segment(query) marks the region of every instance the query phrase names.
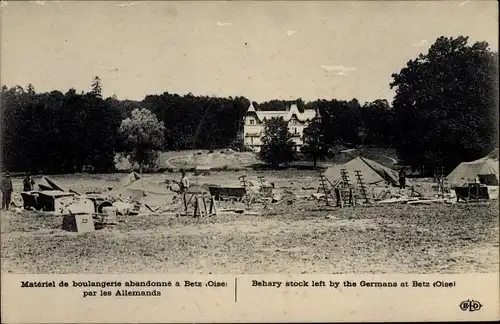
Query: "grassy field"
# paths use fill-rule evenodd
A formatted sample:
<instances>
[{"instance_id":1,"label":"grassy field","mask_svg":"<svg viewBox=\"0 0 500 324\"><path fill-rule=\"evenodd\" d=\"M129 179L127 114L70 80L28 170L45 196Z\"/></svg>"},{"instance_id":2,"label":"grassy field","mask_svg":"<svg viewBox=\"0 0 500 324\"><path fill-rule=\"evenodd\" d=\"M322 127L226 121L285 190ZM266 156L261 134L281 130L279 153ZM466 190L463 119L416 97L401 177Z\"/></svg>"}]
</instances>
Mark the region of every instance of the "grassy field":
<instances>
[{"instance_id":1,"label":"grassy field","mask_svg":"<svg viewBox=\"0 0 500 324\"><path fill-rule=\"evenodd\" d=\"M118 225L86 234L69 233L61 230L62 217L47 214L24 211L20 213L6 212L1 213L1 246L2 272L17 273L230 273L405 273L442 273L497 272L499 261L499 236L498 202L477 204L431 205L426 206L390 205L325 210L323 204L313 200L297 199L291 204L272 204L269 208L259 210L261 215L228 214L207 218L177 217L170 215L122 216ZM308 186L318 186L315 172L297 171L251 173L247 176L265 175L279 187L294 191L299 196L306 191ZM121 175L74 175L54 178L76 190L85 191L115 184ZM207 177L200 177L193 180L202 183L237 181L238 173L226 173L220 172ZM151 175L144 178L161 182L163 175ZM19 189L21 179L15 179L14 186Z\"/></svg>"}]
</instances>

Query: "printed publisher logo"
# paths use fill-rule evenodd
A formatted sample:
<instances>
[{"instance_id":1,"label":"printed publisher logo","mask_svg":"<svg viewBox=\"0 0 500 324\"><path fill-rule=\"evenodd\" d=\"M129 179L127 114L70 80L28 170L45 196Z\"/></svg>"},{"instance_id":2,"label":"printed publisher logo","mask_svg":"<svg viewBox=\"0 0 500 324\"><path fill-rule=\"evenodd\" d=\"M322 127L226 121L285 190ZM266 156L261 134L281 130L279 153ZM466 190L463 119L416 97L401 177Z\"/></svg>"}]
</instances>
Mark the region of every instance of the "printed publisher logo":
<instances>
[{"instance_id":1,"label":"printed publisher logo","mask_svg":"<svg viewBox=\"0 0 500 324\"><path fill-rule=\"evenodd\" d=\"M480 302L473 300L469 300L465 301L462 301L460 304L460 309L463 311L469 311L471 312L480 310L482 308L482 304Z\"/></svg>"}]
</instances>

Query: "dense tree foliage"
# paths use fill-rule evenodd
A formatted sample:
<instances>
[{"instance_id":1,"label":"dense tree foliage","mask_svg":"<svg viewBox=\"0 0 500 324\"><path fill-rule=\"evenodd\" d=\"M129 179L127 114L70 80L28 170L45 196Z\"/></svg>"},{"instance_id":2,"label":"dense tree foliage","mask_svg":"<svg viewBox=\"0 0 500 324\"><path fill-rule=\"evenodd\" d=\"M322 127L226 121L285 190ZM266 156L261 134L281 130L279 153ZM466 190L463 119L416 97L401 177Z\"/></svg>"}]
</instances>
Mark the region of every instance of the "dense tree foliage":
<instances>
[{"instance_id":1,"label":"dense tree foliage","mask_svg":"<svg viewBox=\"0 0 500 324\"><path fill-rule=\"evenodd\" d=\"M359 103L356 99L349 101L334 100L328 101L324 100L309 104L310 108L314 108L317 107L323 119L325 132L326 141L332 145L341 144L345 144L348 146L356 146L362 143L361 142L359 131L362 124L361 117L361 107Z\"/></svg>"},{"instance_id":2,"label":"dense tree foliage","mask_svg":"<svg viewBox=\"0 0 500 324\"><path fill-rule=\"evenodd\" d=\"M281 118L274 117L265 121L264 133L261 149L259 153L259 158L267 164L271 165L273 168L277 168L281 164L287 164L294 161L296 158L296 153L295 144L292 139L292 135L288 128L288 123Z\"/></svg>"},{"instance_id":3,"label":"dense tree foliage","mask_svg":"<svg viewBox=\"0 0 500 324\"><path fill-rule=\"evenodd\" d=\"M312 159L315 168L317 165L318 159L321 159L331 155L332 153L333 146L326 142L325 132L322 121L318 118L313 120L304 130L303 135L303 142L304 144L301 148L301 152Z\"/></svg>"},{"instance_id":4,"label":"dense tree foliage","mask_svg":"<svg viewBox=\"0 0 500 324\"><path fill-rule=\"evenodd\" d=\"M361 124L360 131L358 134L363 145L382 146L391 147L394 139L394 131L395 129L394 124L395 116L394 111L387 100L377 100L365 103L361 108Z\"/></svg>"},{"instance_id":5,"label":"dense tree foliage","mask_svg":"<svg viewBox=\"0 0 500 324\"><path fill-rule=\"evenodd\" d=\"M163 149L164 141L164 134L165 128L163 122L159 121L155 115L150 111L146 109L134 109L129 117L122 121L118 130L119 137L123 144L124 151L128 157L130 162L138 164L141 174L144 168L151 169L156 165L156 161L159 155L159 151Z\"/></svg>"},{"instance_id":6,"label":"dense tree foliage","mask_svg":"<svg viewBox=\"0 0 500 324\"><path fill-rule=\"evenodd\" d=\"M491 53L486 42L478 42L468 46L468 37L460 36L456 38L439 37L426 54L420 54L415 60L410 60L400 72L393 75L392 87L397 88L394 104L396 119L394 124L398 127L394 145L404 162L416 168L422 168L431 172L434 168L442 166L446 169L451 169L461 161L468 161L482 157L498 145L498 53Z\"/></svg>"},{"instance_id":7,"label":"dense tree foliage","mask_svg":"<svg viewBox=\"0 0 500 324\"><path fill-rule=\"evenodd\" d=\"M256 110L265 111L285 111L292 104L296 104L299 111L299 112L303 112L306 107L306 105L304 101L300 98L299 98L295 100L273 100L266 102L259 103L255 102L253 102L254 106Z\"/></svg>"},{"instance_id":8,"label":"dense tree foliage","mask_svg":"<svg viewBox=\"0 0 500 324\"><path fill-rule=\"evenodd\" d=\"M143 100L142 104L158 116L159 120L165 123L165 150L177 150L197 148L211 149L223 148L231 145L238 134L243 131L243 120L250 103L245 97L228 98L198 97L191 94L183 96L165 93L161 95L149 95Z\"/></svg>"},{"instance_id":9,"label":"dense tree foliage","mask_svg":"<svg viewBox=\"0 0 500 324\"><path fill-rule=\"evenodd\" d=\"M116 145L116 130L121 120L117 107L91 93L83 94L77 94L75 90L71 89L65 94L58 91L47 93L36 94L32 86L27 91L18 86L9 89L4 86L1 92L2 106L2 165L10 171L26 171L50 173L63 172L80 172L85 165L92 165L96 171L110 170L113 166L113 150Z\"/></svg>"},{"instance_id":10,"label":"dense tree foliage","mask_svg":"<svg viewBox=\"0 0 500 324\"><path fill-rule=\"evenodd\" d=\"M1 92L1 125L2 167L10 171L25 171L49 173L62 173L81 172L85 166L92 166L95 171L100 172L113 171L115 154L126 149L126 143L119 138L118 131L121 122L132 114L133 109L145 108L151 111L165 126L163 133L165 139L162 150L175 150L190 149L194 146L202 149L227 147L237 143L238 134L242 132L242 121L250 102L243 97L229 98L214 98L189 95L181 96L174 94L150 95L141 101L117 100L114 96L103 100L101 79L94 77L88 93L78 93L72 88L64 94L58 91L46 93L37 93L31 84L25 89L20 86L10 88L3 86Z\"/></svg>"}]
</instances>

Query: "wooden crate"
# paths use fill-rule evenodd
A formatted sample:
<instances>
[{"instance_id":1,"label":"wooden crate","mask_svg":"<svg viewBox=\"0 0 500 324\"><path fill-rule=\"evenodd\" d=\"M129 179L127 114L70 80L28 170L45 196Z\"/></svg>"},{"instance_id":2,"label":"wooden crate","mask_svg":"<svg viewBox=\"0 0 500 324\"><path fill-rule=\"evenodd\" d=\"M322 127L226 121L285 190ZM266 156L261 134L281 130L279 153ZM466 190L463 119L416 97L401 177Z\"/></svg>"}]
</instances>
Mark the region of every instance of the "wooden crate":
<instances>
[{"instance_id":1,"label":"wooden crate","mask_svg":"<svg viewBox=\"0 0 500 324\"><path fill-rule=\"evenodd\" d=\"M77 214L73 215L63 215L63 230L80 233L93 232L95 231L95 228L93 219L92 214Z\"/></svg>"},{"instance_id":2,"label":"wooden crate","mask_svg":"<svg viewBox=\"0 0 500 324\"><path fill-rule=\"evenodd\" d=\"M66 197L72 197L76 195L74 193L58 191L53 190L51 191L42 191L38 192L38 198L37 200L39 208L40 208L45 211L55 211L58 206L58 202L55 201L59 199Z\"/></svg>"},{"instance_id":3,"label":"wooden crate","mask_svg":"<svg viewBox=\"0 0 500 324\"><path fill-rule=\"evenodd\" d=\"M30 207L35 209L36 210L40 209L39 208L38 199L38 193L36 192L21 192L21 196L23 200L23 205L25 209L30 208Z\"/></svg>"}]
</instances>

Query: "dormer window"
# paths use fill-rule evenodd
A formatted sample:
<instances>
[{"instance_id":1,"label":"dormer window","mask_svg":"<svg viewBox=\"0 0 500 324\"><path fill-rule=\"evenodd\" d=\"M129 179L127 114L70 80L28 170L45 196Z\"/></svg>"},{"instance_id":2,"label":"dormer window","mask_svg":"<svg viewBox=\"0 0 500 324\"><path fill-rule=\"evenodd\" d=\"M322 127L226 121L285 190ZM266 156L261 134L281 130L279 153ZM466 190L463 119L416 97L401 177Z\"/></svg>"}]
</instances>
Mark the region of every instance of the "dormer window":
<instances>
[{"instance_id":1,"label":"dormer window","mask_svg":"<svg viewBox=\"0 0 500 324\"><path fill-rule=\"evenodd\" d=\"M250 125L254 125L255 124L255 120L254 119L250 119L249 121Z\"/></svg>"}]
</instances>

